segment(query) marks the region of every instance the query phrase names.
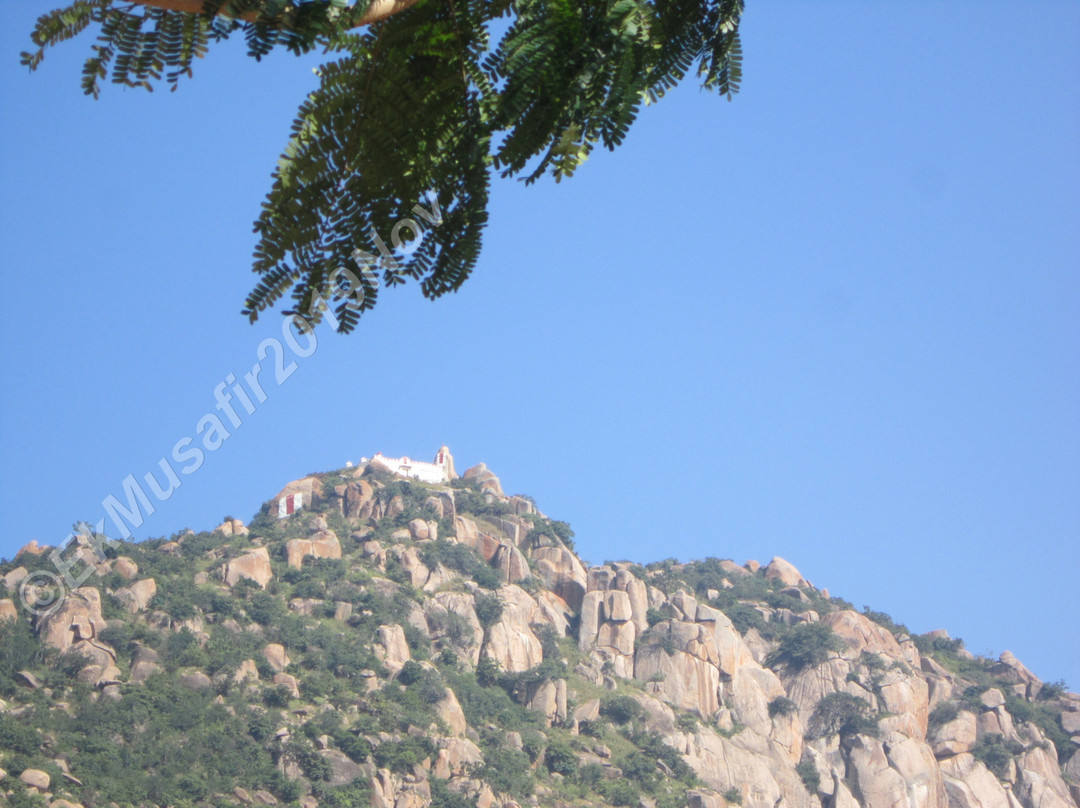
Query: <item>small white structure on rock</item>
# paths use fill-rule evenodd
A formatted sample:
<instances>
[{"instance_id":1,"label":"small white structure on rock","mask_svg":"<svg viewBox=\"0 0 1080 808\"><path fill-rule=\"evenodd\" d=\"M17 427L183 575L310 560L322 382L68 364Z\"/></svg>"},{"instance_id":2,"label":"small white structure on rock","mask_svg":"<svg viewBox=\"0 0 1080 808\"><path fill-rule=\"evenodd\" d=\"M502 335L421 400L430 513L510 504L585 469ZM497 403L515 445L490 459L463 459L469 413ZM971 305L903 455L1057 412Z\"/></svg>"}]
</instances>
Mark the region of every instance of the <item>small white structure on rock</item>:
<instances>
[{"instance_id":1,"label":"small white structure on rock","mask_svg":"<svg viewBox=\"0 0 1080 808\"><path fill-rule=\"evenodd\" d=\"M457 476L454 470L453 458L447 446L443 445L439 450L433 463L413 460L407 457L395 458L386 457L380 451L369 461L369 465L373 465L397 475L434 484L445 484Z\"/></svg>"}]
</instances>

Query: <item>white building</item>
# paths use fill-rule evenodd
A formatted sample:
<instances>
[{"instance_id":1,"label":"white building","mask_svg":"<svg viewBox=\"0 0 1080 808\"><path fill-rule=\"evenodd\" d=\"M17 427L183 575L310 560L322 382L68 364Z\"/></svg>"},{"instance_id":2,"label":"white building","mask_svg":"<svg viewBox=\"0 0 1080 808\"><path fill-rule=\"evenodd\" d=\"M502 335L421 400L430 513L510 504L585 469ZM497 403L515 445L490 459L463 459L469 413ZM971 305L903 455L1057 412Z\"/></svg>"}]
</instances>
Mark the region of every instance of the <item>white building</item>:
<instances>
[{"instance_id":1,"label":"white building","mask_svg":"<svg viewBox=\"0 0 1080 808\"><path fill-rule=\"evenodd\" d=\"M379 451L368 463L376 465L396 475L434 484L445 484L457 476L454 470L453 458L447 446L443 445L439 450L433 463L413 460L407 457L395 458L386 457Z\"/></svg>"}]
</instances>

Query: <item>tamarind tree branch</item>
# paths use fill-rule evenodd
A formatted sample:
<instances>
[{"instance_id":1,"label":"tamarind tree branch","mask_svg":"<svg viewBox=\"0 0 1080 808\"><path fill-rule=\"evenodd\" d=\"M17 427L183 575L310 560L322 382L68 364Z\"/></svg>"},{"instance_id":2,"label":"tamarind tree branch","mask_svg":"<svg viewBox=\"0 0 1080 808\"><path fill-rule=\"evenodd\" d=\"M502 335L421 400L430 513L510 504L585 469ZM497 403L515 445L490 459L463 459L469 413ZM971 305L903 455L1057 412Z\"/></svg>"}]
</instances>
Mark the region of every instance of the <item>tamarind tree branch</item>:
<instances>
[{"instance_id":1,"label":"tamarind tree branch","mask_svg":"<svg viewBox=\"0 0 1080 808\"><path fill-rule=\"evenodd\" d=\"M366 13L360 18L355 27L367 25L378 22L403 11L415 4L419 0L372 0ZM201 13L203 6L203 0L131 0L135 3L173 11L196 14ZM250 12L242 17L247 21L254 21L258 15L254 12Z\"/></svg>"}]
</instances>

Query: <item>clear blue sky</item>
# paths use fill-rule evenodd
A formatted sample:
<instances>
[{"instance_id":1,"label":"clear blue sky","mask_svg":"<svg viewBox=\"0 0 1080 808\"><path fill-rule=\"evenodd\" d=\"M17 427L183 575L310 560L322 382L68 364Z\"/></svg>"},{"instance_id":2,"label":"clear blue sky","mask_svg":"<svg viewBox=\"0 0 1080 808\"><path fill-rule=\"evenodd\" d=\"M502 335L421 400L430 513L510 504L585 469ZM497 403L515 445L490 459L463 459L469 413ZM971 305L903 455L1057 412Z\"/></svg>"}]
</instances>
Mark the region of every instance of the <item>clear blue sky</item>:
<instances>
[{"instance_id":1,"label":"clear blue sky","mask_svg":"<svg viewBox=\"0 0 1080 808\"><path fill-rule=\"evenodd\" d=\"M1080 686L1080 60L1080 4L1059 3L750 3L744 21L745 84L732 104L689 86L644 113L619 152L598 154L569 182L531 187L496 182L484 258L459 294L430 303L413 287L387 294L350 338L321 332L318 348L230 437L135 534L141 537L214 527L226 512L247 519L288 480L381 451L426 458L447 442L462 468L486 460L510 492L531 493L550 516L571 521L586 559L788 558L819 587L890 613L918 632L944 626L979 653L1014 652L1041 676ZM260 340L281 334L277 315L250 327L238 313L250 284L251 225L316 60L247 60L240 42L212 53L175 95L107 88L98 103L80 96L77 78L89 39L56 49L33 77L17 64L34 18L54 5L36 0L0 5L0 143L3 381L1 557L32 539L55 545L78 519L97 520L127 474L142 478L213 407L213 386L252 367Z\"/></svg>"}]
</instances>

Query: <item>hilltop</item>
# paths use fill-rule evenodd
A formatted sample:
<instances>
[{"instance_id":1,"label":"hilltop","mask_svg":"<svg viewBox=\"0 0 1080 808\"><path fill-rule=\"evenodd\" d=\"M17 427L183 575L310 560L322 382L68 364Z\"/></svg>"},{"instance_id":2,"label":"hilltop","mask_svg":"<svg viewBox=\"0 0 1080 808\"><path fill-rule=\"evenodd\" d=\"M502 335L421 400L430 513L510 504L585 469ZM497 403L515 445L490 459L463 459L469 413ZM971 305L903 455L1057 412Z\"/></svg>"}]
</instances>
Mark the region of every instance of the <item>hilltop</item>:
<instances>
[{"instance_id":1,"label":"hilltop","mask_svg":"<svg viewBox=\"0 0 1080 808\"><path fill-rule=\"evenodd\" d=\"M571 526L543 513L530 497L505 495L499 478L481 463L458 476L445 446L431 465L384 457L290 482L247 523L229 516L213 531L105 545L92 533L77 537L72 552L88 575L68 592L49 549L30 543L0 569L0 679L0 804L58 808L279 805L333 808L520 808L524 806L640 806L654 808L1075 808L1080 805L1080 696L1040 679L1007 651L997 661L974 656L944 631L916 636L885 614L855 607L811 583L788 561L611 562L588 568L575 553Z\"/></svg>"}]
</instances>

